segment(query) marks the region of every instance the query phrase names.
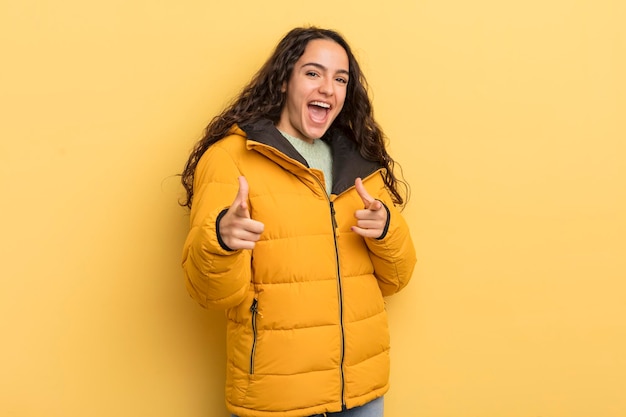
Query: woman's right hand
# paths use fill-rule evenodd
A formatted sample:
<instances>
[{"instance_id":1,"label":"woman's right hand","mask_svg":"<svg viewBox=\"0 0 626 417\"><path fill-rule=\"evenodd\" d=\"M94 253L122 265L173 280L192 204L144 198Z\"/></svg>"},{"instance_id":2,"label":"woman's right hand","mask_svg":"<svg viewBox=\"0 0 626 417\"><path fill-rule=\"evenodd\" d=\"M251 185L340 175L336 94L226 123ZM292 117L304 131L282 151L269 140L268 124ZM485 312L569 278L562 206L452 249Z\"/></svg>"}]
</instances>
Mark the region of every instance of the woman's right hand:
<instances>
[{"instance_id":1,"label":"woman's right hand","mask_svg":"<svg viewBox=\"0 0 626 417\"><path fill-rule=\"evenodd\" d=\"M225 215L220 219L219 226L219 230L220 236L225 245L232 250L247 249L253 249L260 236L264 229L264 223L251 219L248 207L248 184L244 176L239 176L239 188L237 196Z\"/></svg>"}]
</instances>

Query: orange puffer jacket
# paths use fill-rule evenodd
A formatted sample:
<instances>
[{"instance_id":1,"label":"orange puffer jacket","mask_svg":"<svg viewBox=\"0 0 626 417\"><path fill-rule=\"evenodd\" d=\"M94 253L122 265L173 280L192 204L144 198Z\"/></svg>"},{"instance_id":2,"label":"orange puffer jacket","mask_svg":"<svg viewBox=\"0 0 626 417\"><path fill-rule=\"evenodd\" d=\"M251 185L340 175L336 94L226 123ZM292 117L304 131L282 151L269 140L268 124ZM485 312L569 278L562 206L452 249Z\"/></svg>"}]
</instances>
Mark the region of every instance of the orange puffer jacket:
<instances>
[{"instance_id":1,"label":"orange puffer jacket","mask_svg":"<svg viewBox=\"0 0 626 417\"><path fill-rule=\"evenodd\" d=\"M380 166L362 158L353 142L340 133L326 134L333 153L334 186L330 198L325 190L323 175L319 170L309 168L306 162L268 120L259 123L233 127L229 135L211 146L202 157L196 169L190 230L184 246L183 263L187 288L192 297L206 308L227 308L227 362L226 401L229 411L243 417L296 417L336 411L362 405L382 395L388 390L389 364L389 333L383 297L397 292L409 282L416 261L414 248L407 225L395 207L384 185ZM238 177L244 175L249 185L249 210L252 218L265 224L264 232L253 250L230 251L219 244L215 224L220 213L231 205L238 191ZM353 185L356 177L361 177L370 195L384 202L389 212L388 229L381 239L363 238L350 230L355 223L354 212L364 206Z\"/></svg>"}]
</instances>

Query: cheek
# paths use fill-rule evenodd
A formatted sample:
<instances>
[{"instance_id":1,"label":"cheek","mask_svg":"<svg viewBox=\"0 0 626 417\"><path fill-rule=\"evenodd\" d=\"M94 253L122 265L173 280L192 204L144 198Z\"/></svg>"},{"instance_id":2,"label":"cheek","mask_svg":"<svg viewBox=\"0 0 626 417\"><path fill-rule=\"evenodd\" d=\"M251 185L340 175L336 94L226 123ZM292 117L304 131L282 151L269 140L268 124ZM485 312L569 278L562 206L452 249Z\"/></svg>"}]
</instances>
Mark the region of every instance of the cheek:
<instances>
[{"instance_id":1,"label":"cheek","mask_svg":"<svg viewBox=\"0 0 626 417\"><path fill-rule=\"evenodd\" d=\"M293 104L295 106L300 106L303 102L306 95L306 91L300 86L295 86L290 90L289 97L289 102Z\"/></svg>"},{"instance_id":2,"label":"cheek","mask_svg":"<svg viewBox=\"0 0 626 417\"><path fill-rule=\"evenodd\" d=\"M340 110L340 112L345 103L346 99L346 94L344 91L341 96L342 97L337 97L339 98L338 103L340 106L341 107Z\"/></svg>"},{"instance_id":3,"label":"cheek","mask_svg":"<svg viewBox=\"0 0 626 417\"><path fill-rule=\"evenodd\" d=\"M298 97L298 95L292 90L288 97L287 98L286 106L291 110L289 111L293 111L299 107L300 100L299 102Z\"/></svg>"}]
</instances>

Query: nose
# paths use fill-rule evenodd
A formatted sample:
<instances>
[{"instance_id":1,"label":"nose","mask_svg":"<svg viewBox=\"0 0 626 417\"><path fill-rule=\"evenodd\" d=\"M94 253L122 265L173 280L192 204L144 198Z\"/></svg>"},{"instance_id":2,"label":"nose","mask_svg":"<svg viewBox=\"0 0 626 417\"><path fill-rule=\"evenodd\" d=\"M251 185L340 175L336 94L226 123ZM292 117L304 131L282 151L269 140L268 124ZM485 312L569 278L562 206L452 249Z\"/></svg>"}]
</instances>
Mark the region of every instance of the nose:
<instances>
[{"instance_id":1,"label":"nose","mask_svg":"<svg viewBox=\"0 0 626 417\"><path fill-rule=\"evenodd\" d=\"M332 77L326 77L321 81L319 89L321 93L330 96L334 94L334 85Z\"/></svg>"}]
</instances>

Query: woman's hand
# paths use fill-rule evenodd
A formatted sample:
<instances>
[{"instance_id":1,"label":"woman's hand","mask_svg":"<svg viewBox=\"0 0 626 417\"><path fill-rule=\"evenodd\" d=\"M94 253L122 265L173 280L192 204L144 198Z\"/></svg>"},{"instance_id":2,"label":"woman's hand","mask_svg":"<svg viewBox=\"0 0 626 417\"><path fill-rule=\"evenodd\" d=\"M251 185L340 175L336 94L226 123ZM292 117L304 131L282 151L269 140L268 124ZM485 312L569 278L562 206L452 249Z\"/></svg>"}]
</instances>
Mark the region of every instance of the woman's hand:
<instances>
[{"instance_id":1,"label":"woman's hand","mask_svg":"<svg viewBox=\"0 0 626 417\"><path fill-rule=\"evenodd\" d=\"M219 230L220 236L225 245L232 250L245 249L253 249L260 236L264 229L264 223L251 219L247 204L248 196L248 183L242 175L239 179L239 188L237 196L225 215L220 219L219 226Z\"/></svg>"},{"instance_id":2,"label":"woman's hand","mask_svg":"<svg viewBox=\"0 0 626 417\"><path fill-rule=\"evenodd\" d=\"M355 217L357 220L357 225L351 227L351 230L361 236L376 239L381 237L384 233L387 222L388 213L382 202L369 195L362 182L361 178L355 179L355 187L364 204L364 209L355 211Z\"/></svg>"}]
</instances>

